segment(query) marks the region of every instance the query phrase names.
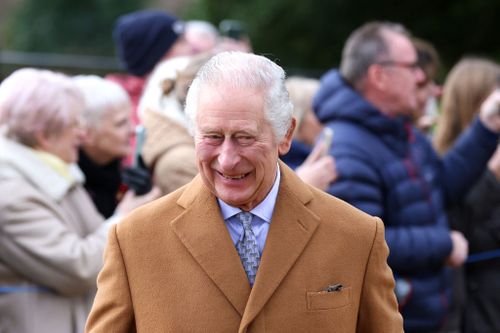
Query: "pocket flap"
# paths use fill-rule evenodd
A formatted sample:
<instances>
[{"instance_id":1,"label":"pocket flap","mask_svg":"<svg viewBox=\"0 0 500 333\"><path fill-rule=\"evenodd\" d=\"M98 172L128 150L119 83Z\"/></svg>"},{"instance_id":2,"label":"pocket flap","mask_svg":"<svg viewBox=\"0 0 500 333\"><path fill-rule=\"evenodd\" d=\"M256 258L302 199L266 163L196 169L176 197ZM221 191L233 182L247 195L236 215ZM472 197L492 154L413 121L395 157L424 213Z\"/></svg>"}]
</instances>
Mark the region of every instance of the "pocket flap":
<instances>
[{"instance_id":1,"label":"pocket flap","mask_svg":"<svg viewBox=\"0 0 500 333\"><path fill-rule=\"evenodd\" d=\"M343 287L341 290L329 292L325 291L315 292L307 292L307 306L308 310L320 310L333 309L345 306L351 304L351 287Z\"/></svg>"}]
</instances>

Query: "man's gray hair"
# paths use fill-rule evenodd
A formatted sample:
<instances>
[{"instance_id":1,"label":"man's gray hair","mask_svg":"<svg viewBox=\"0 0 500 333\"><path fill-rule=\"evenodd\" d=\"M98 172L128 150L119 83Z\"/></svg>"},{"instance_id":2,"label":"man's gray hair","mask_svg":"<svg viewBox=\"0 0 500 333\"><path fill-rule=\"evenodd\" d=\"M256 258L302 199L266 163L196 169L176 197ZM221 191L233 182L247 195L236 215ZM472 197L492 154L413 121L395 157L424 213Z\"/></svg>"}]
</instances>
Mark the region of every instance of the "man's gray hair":
<instances>
[{"instance_id":1,"label":"man's gray hair","mask_svg":"<svg viewBox=\"0 0 500 333\"><path fill-rule=\"evenodd\" d=\"M360 90L369 67L373 64L381 60L389 54L389 47L385 38L384 33L390 31L410 37L410 34L403 25L397 23L373 21L375 22L368 22L352 32L348 38L343 49L340 67L340 72L345 79L358 90Z\"/></svg>"},{"instance_id":2,"label":"man's gray hair","mask_svg":"<svg viewBox=\"0 0 500 333\"><path fill-rule=\"evenodd\" d=\"M195 129L194 123L196 118L198 104L198 100L201 89L207 87L225 89L228 87L265 92L265 116L272 126L277 140L280 141L284 138L291 124L293 107L284 83L285 81L285 72L281 67L265 57L253 54L240 52L222 52L210 59L198 72L189 90L186 100L186 114L190 120L191 130Z\"/></svg>"}]
</instances>

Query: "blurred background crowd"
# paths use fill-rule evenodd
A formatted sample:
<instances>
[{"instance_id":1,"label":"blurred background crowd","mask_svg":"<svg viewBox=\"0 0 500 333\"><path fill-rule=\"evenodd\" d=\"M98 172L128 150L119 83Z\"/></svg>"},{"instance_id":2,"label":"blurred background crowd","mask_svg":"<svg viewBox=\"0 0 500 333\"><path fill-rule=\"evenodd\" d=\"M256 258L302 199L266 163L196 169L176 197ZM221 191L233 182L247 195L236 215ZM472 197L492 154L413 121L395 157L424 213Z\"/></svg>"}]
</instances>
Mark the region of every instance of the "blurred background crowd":
<instances>
[{"instance_id":1,"label":"blurred background crowd","mask_svg":"<svg viewBox=\"0 0 500 333\"><path fill-rule=\"evenodd\" d=\"M82 332L93 297L108 227L136 207L181 188L197 174L193 140L184 108L186 93L199 68L215 54L223 51L253 52L271 57L288 71L287 86L298 123L290 152L282 158L304 181L385 220L390 264L395 274L397 296L407 332L500 332L500 222L500 151L497 147L500 67L496 60L500 54L495 34L483 33L495 28L494 14L500 7L495 1L467 2L374 3L366 1L355 6L342 2L235 2L203 0L171 3L169 8L144 9L145 1L24 1L20 3L7 1L1 4L0 84L0 332L36 332L41 325L50 332ZM390 20L403 25L372 20Z\"/></svg>"}]
</instances>

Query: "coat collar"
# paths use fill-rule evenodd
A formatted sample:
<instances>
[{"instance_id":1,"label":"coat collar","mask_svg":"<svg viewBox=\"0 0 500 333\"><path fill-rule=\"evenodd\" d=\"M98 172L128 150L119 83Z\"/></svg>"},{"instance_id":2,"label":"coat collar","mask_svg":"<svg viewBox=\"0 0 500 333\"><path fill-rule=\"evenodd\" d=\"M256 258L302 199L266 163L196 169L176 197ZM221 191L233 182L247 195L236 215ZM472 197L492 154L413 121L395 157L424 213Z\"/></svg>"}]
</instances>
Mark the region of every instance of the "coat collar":
<instances>
[{"instance_id":1,"label":"coat collar","mask_svg":"<svg viewBox=\"0 0 500 333\"><path fill-rule=\"evenodd\" d=\"M84 180L84 176L80 169L74 163L70 167L70 172L74 181L69 181L60 175L38 157L32 149L14 141L8 139L0 135L0 177L13 178L21 176L30 182L37 188L56 201L60 201L72 187L78 184L82 184Z\"/></svg>"},{"instance_id":2,"label":"coat collar","mask_svg":"<svg viewBox=\"0 0 500 333\"><path fill-rule=\"evenodd\" d=\"M398 116L396 117L390 117L384 114L350 86L337 70L329 70L321 79L321 87L314 99L314 110L321 123L327 123L343 121L350 123L358 124L379 137L389 146L400 152L404 153L409 136L409 131L413 131L409 117Z\"/></svg>"},{"instance_id":3,"label":"coat collar","mask_svg":"<svg viewBox=\"0 0 500 333\"><path fill-rule=\"evenodd\" d=\"M172 222L173 230L193 257L205 271L242 317L239 332L245 332L247 327L262 309L285 277L290 269L302 252L313 234L319 222L319 218L305 206L313 199L311 189L298 178L284 163L279 162L282 177L272 220L254 287L250 289L247 278L223 220L215 197L204 185L199 174L179 198L178 204L186 209L184 213Z\"/></svg>"}]
</instances>

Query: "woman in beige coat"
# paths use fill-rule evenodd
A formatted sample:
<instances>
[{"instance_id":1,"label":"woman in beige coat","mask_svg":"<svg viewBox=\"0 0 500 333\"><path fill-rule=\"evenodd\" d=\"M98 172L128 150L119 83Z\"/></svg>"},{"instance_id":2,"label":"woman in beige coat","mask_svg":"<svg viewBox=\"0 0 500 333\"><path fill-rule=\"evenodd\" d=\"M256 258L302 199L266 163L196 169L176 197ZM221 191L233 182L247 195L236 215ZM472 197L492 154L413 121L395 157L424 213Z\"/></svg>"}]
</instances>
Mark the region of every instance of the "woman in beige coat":
<instances>
[{"instance_id":1,"label":"woman in beige coat","mask_svg":"<svg viewBox=\"0 0 500 333\"><path fill-rule=\"evenodd\" d=\"M83 175L76 165L78 147L85 132L79 119L83 106L82 94L69 78L52 72L32 69L22 69L15 72L0 85L0 321L0 332L30 333L35 332L70 333L82 331L95 291L96 277L102 265L102 255L109 226L123 213L138 205L140 200L129 195L124 204L118 207L118 212L107 222L99 215L82 186Z\"/></svg>"},{"instance_id":2,"label":"woman in beige coat","mask_svg":"<svg viewBox=\"0 0 500 333\"><path fill-rule=\"evenodd\" d=\"M184 113L184 103L188 88L200 67L211 58L211 54L203 54L191 57L180 57L168 60L156 67L149 80L139 105L140 118L146 130L146 140L142 155L146 164L153 172L154 182L161 189L163 194L167 194L190 182L198 172L195 157L194 141L189 131L188 119Z\"/></svg>"}]
</instances>

